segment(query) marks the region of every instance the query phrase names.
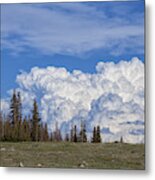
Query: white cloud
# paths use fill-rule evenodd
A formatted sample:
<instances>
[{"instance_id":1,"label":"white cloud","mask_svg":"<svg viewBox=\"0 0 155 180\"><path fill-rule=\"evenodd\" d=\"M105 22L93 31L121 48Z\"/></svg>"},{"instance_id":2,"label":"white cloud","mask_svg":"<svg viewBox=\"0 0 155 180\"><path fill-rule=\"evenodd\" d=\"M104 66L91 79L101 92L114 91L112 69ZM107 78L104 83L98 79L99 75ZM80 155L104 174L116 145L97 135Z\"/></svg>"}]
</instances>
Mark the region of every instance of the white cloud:
<instances>
[{"instance_id":1,"label":"white cloud","mask_svg":"<svg viewBox=\"0 0 155 180\"><path fill-rule=\"evenodd\" d=\"M9 104L8 100L2 99L1 98L0 105L0 111L6 112L5 113L6 115L9 111Z\"/></svg>"},{"instance_id":2,"label":"white cloud","mask_svg":"<svg viewBox=\"0 0 155 180\"><path fill-rule=\"evenodd\" d=\"M40 105L40 113L43 121L48 123L49 130L54 130L56 121L58 122L63 132L69 131L72 123L76 124L80 127L81 120L87 122L87 130L89 133L89 138L94 125L100 125L102 130L103 141L110 141L119 140L122 135L125 142L138 143L144 142L144 68L144 64L137 58L133 58L130 62L120 61L119 63L115 64L111 62L99 62L96 66L96 73L92 74L82 72L78 70L71 72L68 71L64 68L49 67L45 68L40 68L36 67L32 68L30 72L23 72L17 76L17 82L19 86L18 90L22 91L21 92L25 114L29 111L32 106L33 99L37 98ZM4 102L2 108L5 110Z\"/></svg>"},{"instance_id":3,"label":"white cloud","mask_svg":"<svg viewBox=\"0 0 155 180\"><path fill-rule=\"evenodd\" d=\"M122 61L116 64L112 62L99 62L96 66L96 73L92 74L87 73L77 70L70 72L63 68L49 67L45 68L33 67L30 72L23 72L17 76L17 82L19 86L18 90L21 92L24 114L28 113L32 107L33 98L37 98L40 105L40 113L43 121L48 123L49 130L54 130L56 121L58 122L63 132L69 131L72 124L80 125L81 121L85 121L87 125L87 129L90 139L93 126L100 125L102 133L102 139L107 142L111 141L120 140L121 135L125 142L136 143L140 143L144 142L144 63L137 58L132 58L130 62ZM1 100L1 109L5 111L10 107L6 100ZM10 90L11 95L12 90Z\"/></svg>"},{"instance_id":4,"label":"white cloud","mask_svg":"<svg viewBox=\"0 0 155 180\"><path fill-rule=\"evenodd\" d=\"M110 93L105 93L105 94L99 97L99 99L93 101L91 109L86 119L87 119L87 125L88 123L90 127L96 126L94 125L99 124L102 132L103 132L102 139L103 137L103 141L112 141L117 140L118 142L122 136L125 142L143 143L144 141L144 110L140 108L140 105L136 104L133 100L128 102L123 102L123 100L119 95Z\"/></svg>"},{"instance_id":5,"label":"white cloud","mask_svg":"<svg viewBox=\"0 0 155 180\"><path fill-rule=\"evenodd\" d=\"M103 11L92 5L89 5L85 3L55 3L50 6L42 5L29 5L31 4L23 5L18 4L12 5L2 5L1 21L2 43L2 47L5 48L11 49L13 53L17 53L25 51L29 48L33 48L39 51L44 54L58 54L80 55L87 52L98 49L106 50L110 52L111 54L116 55L124 53L124 52L129 53L131 48L134 52L137 51L143 51L143 41L144 31L142 17L139 18L139 13L137 12L132 13L132 16L134 16L134 20L129 19L128 15L130 12L124 16L117 16L116 9L112 8L114 12L110 12L116 14L116 16L110 18L104 7Z\"/></svg>"}]
</instances>

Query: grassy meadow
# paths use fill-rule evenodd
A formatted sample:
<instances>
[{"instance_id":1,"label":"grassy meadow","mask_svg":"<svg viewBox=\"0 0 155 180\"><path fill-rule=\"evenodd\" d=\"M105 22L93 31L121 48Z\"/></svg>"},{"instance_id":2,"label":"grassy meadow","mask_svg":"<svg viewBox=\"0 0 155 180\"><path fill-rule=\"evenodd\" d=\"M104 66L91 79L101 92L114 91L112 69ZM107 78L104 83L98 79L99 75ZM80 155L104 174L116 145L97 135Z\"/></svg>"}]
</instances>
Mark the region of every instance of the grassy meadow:
<instances>
[{"instance_id":1,"label":"grassy meadow","mask_svg":"<svg viewBox=\"0 0 155 180\"><path fill-rule=\"evenodd\" d=\"M145 157L144 148L144 144L137 144L137 145L121 143L90 143L73 143L61 142L57 143L49 142L21 142L17 143L7 142L0 142L0 165L4 167L27 167L50 168L82 168L105 169L137 169L141 170L145 169L144 162Z\"/></svg>"}]
</instances>

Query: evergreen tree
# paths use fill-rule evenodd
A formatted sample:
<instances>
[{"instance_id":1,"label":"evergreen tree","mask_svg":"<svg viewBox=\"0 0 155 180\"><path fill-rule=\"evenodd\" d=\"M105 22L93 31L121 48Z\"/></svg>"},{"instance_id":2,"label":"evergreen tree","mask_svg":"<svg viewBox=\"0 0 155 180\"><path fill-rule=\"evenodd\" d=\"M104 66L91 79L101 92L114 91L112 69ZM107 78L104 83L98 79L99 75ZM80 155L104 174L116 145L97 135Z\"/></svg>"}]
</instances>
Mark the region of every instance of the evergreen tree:
<instances>
[{"instance_id":1,"label":"evergreen tree","mask_svg":"<svg viewBox=\"0 0 155 180\"><path fill-rule=\"evenodd\" d=\"M77 128L75 124L74 129L74 135L73 142L77 142Z\"/></svg>"},{"instance_id":2,"label":"evergreen tree","mask_svg":"<svg viewBox=\"0 0 155 180\"><path fill-rule=\"evenodd\" d=\"M10 112L11 129L12 128L11 132L12 134L11 133L12 138L10 138L14 141L17 141L18 139L19 132L18 125L19 121L18 123L18 101L15 89L14 91L11 99Z\"/></svg>"},{"instance_id":3,"label":"evergreen tree","mask_svg":"<svg viewBox=\"0 0 155 180\"><path fill-rule=\"evenodd\" d=\"M43 141L44 128L42 123L41 122L38 126L38 141Z\"/></svg>"},{"instance_id":4,"label":"evergreen tree","mask_svg":"<svg viewBox=\"0 0 155 180\"><path fill-rule=\"evenodd\" d=\"M51 131L49 140L52 141L53 141L53 133Z\"/></svg>"},{"instance_id":5,"label":"evergreen tree","mask_svg":"<svg viewBox=\"0 0 155 180\"><path fill-rule=\"evenodd\" d=\"M79 142L87 142L86 128L85 123L84 125L81 121L81 129L79 135Z\"/></svg>"},{"instance_id":6,"label":"evergreen tree","mask_svg":"<svg viewBox=\"0 0 155 180\"><path fill-rule=\"evenodd\" d=\"M35 99L33 103L32 118L32 141L38 141L39 139L39 126L40 120L39 116L38 107L36 100Z\"/></svg>"},{"instance_id":7,"label":"evergreen tree","mask_svg":"<svg viewBox=\"0 0 155 180\"><path fill-rule=\"evenodd\" d=\"M123 143L123 137L121 135L120 142L121 143Z\"/></svg>"},{"instance_id":8,"label":"evergreen tree","mask_svg":"<svg viewBox=\"0 0 155 180\"><path fill-rule=\"evenodd\" d=\"M21 127L22 131L21 135L22 139L21 137L22 141L30 141L31 139L31 138L30 134L31 136L30 131L30 126L29 122L26 117L25 117L22 124L22 129Z\"/></svg>"},{"instance_id":9,"label":"evergreen tree","mask_svg":"<svg viewBox=\"0 0 155 180\"><path fill-rule=\"evenodd\" d=\"M3 136L3 122L2 113L0 111L0 141L2 141L4 137Z\"/></svg>"},{"instance_id":10,"label":"evergreen tree","mask_svg":"<svg viewBox=\"0 0 155 180\"><path fill-rule=\"evenodd\" d=\"M49 139L48 131L47 127L47 123L45 123L43 130L43 141L48 141Z\"/></svg>"},{"instance_id":11,"label":"evergreen tree","mask_svg":"<svg viewBox=\"0 0 155 180\"><path fill-rule=\"evenodd\" d=\"M55 130L53 136L54 134L53 140L56 141L62 141L62 138L60 130L58 127L58 123L56 122L55 126Z\"/></svg>"},{"instance_id":12,"label":"evergreen tree","mask_svg":"<svg viewBox=\"0 0 155 180\"><path fill-rule=\"evenodd\" d=\"M96 141L96 127L94 125L93 134L92 141L90 142L95 143Z\"/></svg>"},{"instance_id":13,"label":"evergreen tree","mask_svg":"<svg viewBox=\"0 0 155 180\"><path fill-rule=\"evenodd\" d=\"M33 137L32 139L33 135L32 131L33 129L33 123L32 118L29 114L27 120L29 128L30 141L33 141Z\"/></svg>"},{"instance_id":14,"label":"evergreen tree","mask_svg":"<svg viewBox=\"0 0 155 180\"><path fill-rule=\"evenodd\" d=\"M22 132L23 134L22 129L22 125L23 123L21 118L18 122L18 134L17 141L22 141L23 140L22 137Z\"/></svg>"},{"instance_id":15,"label":"evergreen tree","mask_svg":"<svg viewBox=\"0 0 155 180\"><path fill-rule=\"evenodd\" d=\"M13 138L10 138L14 141L18 141L21 140L21 134L22 118L22 106L20 92L17 93L17 95L15 89L11 98L10 107L10 112L9 116L11 125L11 134L12 132L11 137Z\"/></svg>"},{"instance_id":16,"label":"evergreen tree","mask_svg":"<svg viewBox=\"0 0 155 180\"><path fill-rule=\"evenodd\" d=\"M96 142L100 143L101 141L100 126L97 126L96 138Z\"/></svg>"},{"instance_id":17,"label":"evergreen tree","mask_svg":"<svg viewBox=\"0 0 155 180\"><path fill-rule=\"evenodd\" d=\"M67 143L69 140L69 135L70 134L66 133L65 140Z\"/></svg>"},{"instance_id":18,"label":"evergreen tree","mask_svg":"<svg viewBox=\"0 0 155 180\"><path fill-rule=\"evenodd\" d=\"M94 143L100 143L101 141L100 127L101 126L97 126L97 127L98 128L94 127L93 132L93 137L91 142Z\"/></svg>"},{"instance_id":19,"label":"evergreen tree","mask_svg":"<svg viewBox=\"0 0 155 180\"><path fill-rule=\"evenodd\" d=\"M10 120L8 116L5 120L4 125L4 141L14 141L14 139L12 139L12 125L11 127L12 123L11 125Z\"/></svg>"},{"instance_id":20,"label":"evergreen tree","mask_svg":"<svg viewBox=\"0 0 155 180\"><path fill-rule=\"evenodd\" d=\"M73 124L72 124L70 132L70 141L73 142L74 142L74 131Z\"/></svg>"},{"instance_id":21,"label":"evergreen tree","mask_svg":"<svg viewBox=\"0 0 155 180\"><path fill-rule=\"evenodd\" d=\"M18 142L20 140L22 140L22 105L20 92L18 92L17 95L17 128L18 128L17 132L18 132L17 138Z\"/></svg>"},{"instance_id":22,"label":"evergreen tree","mask_svg":"<svg viewBox=\"0 0 155 180\"><path fill-rule=\"evenodd\" d=\"M17 95L17 116L18 120L22 120L22 105L20 92L18 92Z\"/></svg>"},{"instance_id":23,"label":"evergreen tree","mask_svg":"<svg viewBox=\"0 0 155 180\"><path fill-rule=\"evenodd\" d=\"M14 90L11 100L10 104L11 102L10 109L10 114L11 122L13 126L16 124L18 123L16 123L18 118L17 117L17 102L16 91Z\"/></svg>"},{"instance_id":24,"label":"evergreen tree","mask_svg":"<svg viewBox=\"0 0 155 180\"><path fill-rule=\"evenodd\" d=\"M21 139L23 140L21 141L26 141L26 117L25 117L22 124L22 128L20 129L22 129L22 133L21 137L23 137Z\"/></svg>"}]
</instances>

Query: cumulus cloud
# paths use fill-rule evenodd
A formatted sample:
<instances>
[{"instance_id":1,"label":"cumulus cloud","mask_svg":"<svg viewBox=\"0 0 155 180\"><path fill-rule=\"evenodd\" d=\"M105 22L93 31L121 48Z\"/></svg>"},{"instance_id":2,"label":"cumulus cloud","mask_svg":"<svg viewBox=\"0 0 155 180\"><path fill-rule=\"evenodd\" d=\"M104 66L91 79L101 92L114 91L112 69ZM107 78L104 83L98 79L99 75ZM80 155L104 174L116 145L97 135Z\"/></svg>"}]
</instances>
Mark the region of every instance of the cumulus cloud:
<instances>
[{"instance_id":1,"label":"cumulus cloud","mask_svg":"<svg viewBox=\"0 0 155 180\"><path fill-rule=\"evenodd\" d=\"M1 99L0 104L0 111L6 112L5 113L6 115L9 111L9 104L8 100L4 99Z\"/></svg>"},{"instance_id":2,"label":"cumulus cloud","mask_svg":"<svg viewBox=\"0 0 155 180\"><path fill-rule=\"evenodd\" d=\"M132 100L128 102L124 102L122 97L116 94L109 93L105 93L105 94L101 96L96 100L93 101L91 105L92 105L91 109L87 117L87 124L91 127L96 126L94 125L99 124L102 132L102 136L104 141L109 141L113 142L114 140L118 140L118 142L122 136L125 142L135 143L140 142L144 142L144 111L140 106L140 105L136 103Z\"/></svg>"},{"instance_id":3,"label":"cumulus cloud","mask_svg":"<svg viewBox=\"0 0 155 180\"><path fill-rule=\"evenodd\" d=\"M45 68L40 68L36 67L32 68L30 72L23 72L17 76L17 82L23 98L24 106L31 107L33 98L38 98L40 106L41 117L43 121L48 123L49 130L54 130L56 121L58 122L60 127L64 133L69 130L72 124L80 125L81 121L86 121L88 133L89 131L90 133L95 125L100 125L103 137L103 141L110 141L119 140L122 135L125 141L137 143L144 142L144 65L138 58L134 58L130 61L121 61L116 64L112 62L99 62L96 66L96 73L93 74L85 73L79 70L75 70L71 72L68 71L64 68L49 67Z\"/></svg>"},{"instance_id":4,"label":"cumulus cloud","mask_svg":"<svg viewBox=\"0 0 155 180\"><path fill-rule=\"evenodd\" d=\"M19 86L18 90L20 90L22 95L23 105L26 114L32 106L32 102L34 98L37 98L40 108L40 114L43 121L48 123L49 132L54 130L56 121L57 121L63 133L68 132L72 124L80 126L81 120L86 123L89 140L94 126L100 125L102 134L102 140L105 142L111 142L123 138L125 142L136 143L144 143L144 63L137 58L133 58L128 62L123 60L118 63L108 62L99 62L96 66L96 72L92 74L83 72L79 70L75 70L71 72L68 71L64 68L58 68L50 66L46 68L42 68L36 67L32 68L30 72L23 72L17 76L16 80ZM5 110L5 104L3 100L3 106Z\"/></svg>"}]
</instances>

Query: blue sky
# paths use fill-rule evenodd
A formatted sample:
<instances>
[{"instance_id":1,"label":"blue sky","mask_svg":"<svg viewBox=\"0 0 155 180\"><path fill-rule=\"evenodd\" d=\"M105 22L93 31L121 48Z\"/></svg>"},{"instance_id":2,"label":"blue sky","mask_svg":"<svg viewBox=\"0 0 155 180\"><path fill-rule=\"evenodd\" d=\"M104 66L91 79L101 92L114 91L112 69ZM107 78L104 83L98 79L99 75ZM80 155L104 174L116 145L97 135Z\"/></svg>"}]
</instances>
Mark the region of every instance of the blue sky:
<instances>
[{"instance_id":1,"label":"blue sky","mask_svg":"<svg viewBox=\"0 0 155 180\"><path fill-rule=\"evenodd\" d=\"M20 72L25 71L29 72L31 68L35 66L42 67L50 66L63 67L70 71L75 69L79 69L85 72L93 73L95 70L95 66L98 61L113 61L117 63L120 60L129 60L133 57L138 57L144 62L144 1L133 1L131 2L99 2L77 3L56 3L34 4L12 4L2 5L1 20L1 63L2 75L1 79L2 89L1 96L6 98L8 89L17 88L16 77Z\"/></svg>"}]
</instances>

